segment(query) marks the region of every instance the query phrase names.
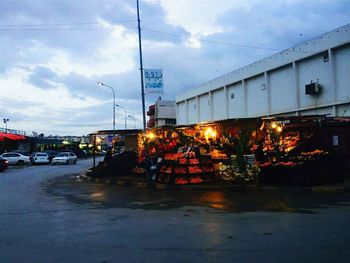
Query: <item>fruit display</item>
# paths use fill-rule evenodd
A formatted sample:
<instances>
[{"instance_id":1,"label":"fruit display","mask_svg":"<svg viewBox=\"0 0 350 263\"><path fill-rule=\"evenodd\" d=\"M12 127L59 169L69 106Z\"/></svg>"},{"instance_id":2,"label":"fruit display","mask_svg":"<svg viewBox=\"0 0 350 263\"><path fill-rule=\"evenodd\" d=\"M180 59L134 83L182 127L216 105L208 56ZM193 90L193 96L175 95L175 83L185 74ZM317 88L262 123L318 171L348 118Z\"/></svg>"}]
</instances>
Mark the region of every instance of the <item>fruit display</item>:
<instances>
[{"instance_id":1,"label":"fruit display","mask_svg":"<svg viewBox=\"0 0 350 263\"><path fill-rule=\"evenodd\" d=\"M203 181L203 179L198 176L194 177L190 177L189 179L189 181L191 184L202 183Z\"/></svg>"},{"instance_id":2,"label":"fruit display","mask_svg":"<svg viewBox=\"0 0 350 263\"><path fill-rule=\"evenodd\" d=\"M164 158L165 160L178 161L179 158L183 158L184 156L184 154L182 153L167 153L166 155L165 153L165 158Z\"/></svg>"},{"instance_id":3,"label":"fruit display","mask_svg":"<svg viewBox=\"0 0 350 263\"><path fill-rule=\"evenodd\" d=\"M174 167L174 173L177 174L187 174L187 168L185 167Z\"/></svg>"},{"instance_id":4,"label":"fruit display","mask_svg":"<svg viewBox=\"0 0 350 263\"><path fill-rule=\"evenodd\" d=\"M184 177L179 177L175 179L175 184L179 185L183 184L187 184L190 182L188 180L183 178Z\"/></svg>"},{"instance_id":5,"label":"fruit display","mask_svg":"<svg viewBox=\"0 0 350 263\"><path fill-rule=\"evenodd\" d=\"M189 159L189 164L194 164L192 165L199 164L199 160L197 159Z\"/></svg>"},{"instance_id":6,"label":"fruit display","mask_svg":"<svg viewBox=\"0 0 350 263\"><path fill-rule=\"evenodd\" d=\"M220 177L224 180L226 181L230 181L232 183L256 183L258 179L258 175L260 171L259 165L255 164L250 164L248 165L247 165L245 170L241 172L237 166L231 165L221 165L219 172Z\"/></svg>"},{"instance_id":7,"label":"fruit display","mask_svg":"<svg viewBox=\"0 0 350 263\"><path fill-rule=\"evenodd\" d=\"M327 155L328 153L328 152L322 150L316 149L314 151L304 152L301 153L301 155L306 156L314 156Z\"/></svg>"},{"instance_id":8,"label":"fruit display","mask_svg":"<svg viewBox=\"0 0 350 263\"><path fill-rule=\"evenodd\" d=\"M198 173L202 173L202 169L197 165L193 165L195 166L189 166L188 169L189 173L192 174Z\"/></svg>"},{"instance_id":9,"label":"fruit display","mask_svg":"<svg viewBox=\"0 0 350 263\"><path fill-rule=\"evenodd\" d=\"M188 163L188 159L186 158L179 158L179 164L187 164Z\"/></svg>"},{"instance_id":10,"label":"fruit display","mask_svg":"<svg viewBox=\"0 0 350 263\"><path fill-rule=\"evenodd\" d=\"M288 135L283 138L283 143L285 152L289 152L293 150L299 144L300 140L300 136L297 132L296 134L292 134Z\"/></svg>"},{"instance_id":11,"label":"fruit display","mask_svg":"<svg viewBox=\"0 0 350 263\"><path fill-rule=\"evenodd\" d=\"M201 167L203 173L210 173L214 172L214 169L212 165L205 165Z\"/></svg>"},{"instance_id":12,"label":"fruit display","mask_svg":"<svg viewBox=\"0 0 350 263\"><path fill-rule=\"evenodd\" d=\"M183 147L180 153L172 153L166 154L164 160L161 160L159 167L159 173L157 177L156 181L163 183L186 184L196 184L214 180L215 178L213 163L210 155L201 156L199 153L197 157L196 152L192 149L187 147Z\"/></svg>"},{"instance_id":13,"label":"fruit display","mask_svg":"<svg viewBox=\"0 0 350 263\"><path fill-rule=\"evenodd\" d=\"M216 160L220 160L227 159L227 155L216 149L212 150L209 154L212 158L212 159Z\"/></svg>"},{"instance_id":14,"label":"fruit display","mask_svg":"<svg viewBox=\"0 0 350 263\"><path fill-rule=\"evenodd\" d=\"M306 116L294 116L292 117L277 117L262 119L240 120L225 120L217 122L185 126L157 128L140 137L140 153L140 161L145 160L141 154L147 152L146 158L152 157L151 167L156 166L152 180L163 183L176 184L187 184L202 183L221 179L233 182L256 182L258 173L262 176L269 176L270 170L282 178L286 172L310 167L315 164L321 164L329 159L336 163L340 161L334 158L334 152L342 150L343 140L339 139L342 135L334 131L333 141L329 131L322 127L328 127L325 117ZM336 130L337 126L332 122L329 127ZM146 161L144 167L148 167ZM153 131L154 137L150 136Z\"/></svg>"}]
</instances>

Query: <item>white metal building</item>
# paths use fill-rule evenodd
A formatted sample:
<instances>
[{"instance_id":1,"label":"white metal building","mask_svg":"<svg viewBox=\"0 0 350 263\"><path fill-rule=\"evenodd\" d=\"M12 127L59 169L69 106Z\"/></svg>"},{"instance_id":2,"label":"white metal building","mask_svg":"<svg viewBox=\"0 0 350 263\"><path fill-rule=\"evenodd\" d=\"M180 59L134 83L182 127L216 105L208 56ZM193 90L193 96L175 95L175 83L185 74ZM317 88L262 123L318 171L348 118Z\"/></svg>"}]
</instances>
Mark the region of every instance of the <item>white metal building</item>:
<instances>
[{"instance_id":1,"label":"white metal building","mask_svg":"<svg viewBox=\"0 0 350 263\"><path fill-rule=\"evenodd\" d=\"M155 126L158 127L166 125L175 125L176 123L175 101L174 101L157 100L155 110L155 119L156 123Z\"/></svg>"},{"instance_id":2,"label":"white metal building","mask_svg":"<svg viewBox=\"0 0 350 263\"><path fill-rule=\"evenodd\" d=\"M164 100L158 99L155 104L150 106L148 111L147 114L150 118L148 122L148 127L160 127L166 125L175 125L176 123L175 101Z\"/></svg>"},{"instance_id":3,"label":"white metal building","mask_svg":"<svg viewBox=\"0 0 350 263\"><path fill-rule=\"evenodd\" d=\"M350 116L350 24L295 46L212 80L186 92L176 97L176 109L177 123L180 125L227 119L266 116L325 114L333 116Z\"/></svg>"}]
</instances>

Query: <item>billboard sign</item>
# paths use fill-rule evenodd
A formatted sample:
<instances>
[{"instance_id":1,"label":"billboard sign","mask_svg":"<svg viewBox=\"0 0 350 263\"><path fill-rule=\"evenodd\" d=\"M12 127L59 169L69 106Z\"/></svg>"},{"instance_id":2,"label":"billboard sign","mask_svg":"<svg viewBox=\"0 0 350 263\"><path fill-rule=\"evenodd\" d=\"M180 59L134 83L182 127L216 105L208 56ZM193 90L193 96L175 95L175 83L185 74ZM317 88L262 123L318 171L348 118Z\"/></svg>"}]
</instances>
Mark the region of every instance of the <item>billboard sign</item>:
<instances>
[{"instance_id":1,"label":"billboard sign","mask_svg":"<svg viewBox=\"0 0 350 263\"><path fill-rule=\"evenodd\" d=\"M144 69L144 74L145 88L145 92L148 93L163 93L163 76L162 69Z\"/></svg>"}]
</instances>

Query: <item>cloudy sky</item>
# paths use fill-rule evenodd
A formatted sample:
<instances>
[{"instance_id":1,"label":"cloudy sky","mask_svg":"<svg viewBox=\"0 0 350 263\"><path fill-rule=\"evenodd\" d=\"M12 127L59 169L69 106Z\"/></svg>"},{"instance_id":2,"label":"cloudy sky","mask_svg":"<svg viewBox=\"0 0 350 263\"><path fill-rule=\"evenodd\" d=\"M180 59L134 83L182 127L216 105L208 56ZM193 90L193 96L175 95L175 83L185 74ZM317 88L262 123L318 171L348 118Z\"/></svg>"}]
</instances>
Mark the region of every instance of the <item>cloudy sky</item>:
<instances>
[{"instance_id":1,"label":"cloudy sky","mask_svg":"<svg viewBox=\"0 0 350 263\"><path fill-rule=\"evenodd\" d=\"M114 87L116 94L116 102L128 109L128 114L136 116L138 127L142 127L142 117L136 11L136 0L0 0L0 107L1 119L9 117L8 128L26 131L29 135L34 131L48 135L83 135L98 130L112 128L112 92L108 88L96 85L98 80ZM350 23L350 0L240 0L140 0L144 68L163 68L165 89L162 99L175 99L175 95L202 83L311 38L346 24ZM122 129L124 125L124 111L120 108L116 108L116 127ZM157 100L157 95L146 95L146 106ZM134 122L128 117L128 127L133 127ZM5 126L1 121L0 128Z\"/></svg>"}]
</instances>

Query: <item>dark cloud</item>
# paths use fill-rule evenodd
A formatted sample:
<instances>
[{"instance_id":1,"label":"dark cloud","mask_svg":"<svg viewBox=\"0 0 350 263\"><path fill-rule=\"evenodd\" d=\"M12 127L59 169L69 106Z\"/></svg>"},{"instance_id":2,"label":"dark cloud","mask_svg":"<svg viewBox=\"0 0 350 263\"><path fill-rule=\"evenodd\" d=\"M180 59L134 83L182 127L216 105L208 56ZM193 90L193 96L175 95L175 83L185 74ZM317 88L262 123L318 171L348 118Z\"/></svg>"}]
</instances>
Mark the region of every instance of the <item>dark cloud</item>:
<instances>
[{"instance_id":1,"label":"dark cloud","mask_svg":"<svg viewBox=\"0 0 350 263\"><path fill-rule=\"evenodd\" d=\"M90 97L106 102L97 106L80 109L59 109L50 116L42 114L32 117L49 126L41 127L49 132L55 129L63 131L62 125L78 124L85 125L96 124L97 129L110 128L112 109L111 110L112 92L105 87L98 86L96 82L101 81L113 87L116 93L117 103L124 106L131 115L136 115L141 121L141 97L138 49L136 47L129 56L134 63L134 68L119 74L109 74L101 72L87 75L78 70L63 73L55 68L51 68L47 63L56 52L65 54L72 60L67 63L77 63L93 68L89 63L104 61L93 55L111 35L112 29L97 24L100 18L113 25L122 25L127 33L137 37L136 9L135 1L122 0L110 1L15 1L0 1L0 75L15 68L21 68L29 72L28 82L41 89L52 89L58 86L66 86L73 97L85 102ZM166 12L159 3L140 1L141 13L144 68L163 68L165 93L161 96L165 99L174 99L177 94L202 83L275 53L275 49L282 50L347 23L350 19L350 3L346 1L297 1L290 0L284 1L250 1L250 8L228 9L218 17L217 24L223 31L201 38L202 48L191 48L185 45L190 33L180 26L169 24ZM22 107L22 109L39 106L35 104L6 101L1 104L3 113L14 119L28 120L28 116L22 113L11 114L6 108ZM124 114L122 109L116 109L118 127L122 128ZM86 127L81 129L67 128L66 133L84 133L94 129ZM146 95L146 105L151 104L157 99L158 95ZM123 52L123 46L116 42L115 47Z\"/></svg>"}]
</instances>

